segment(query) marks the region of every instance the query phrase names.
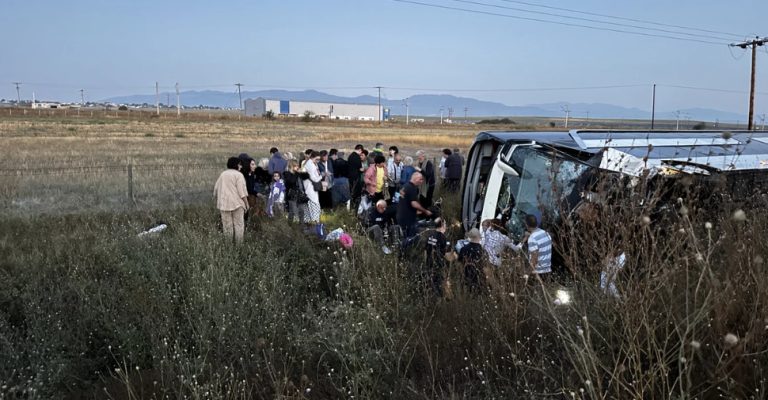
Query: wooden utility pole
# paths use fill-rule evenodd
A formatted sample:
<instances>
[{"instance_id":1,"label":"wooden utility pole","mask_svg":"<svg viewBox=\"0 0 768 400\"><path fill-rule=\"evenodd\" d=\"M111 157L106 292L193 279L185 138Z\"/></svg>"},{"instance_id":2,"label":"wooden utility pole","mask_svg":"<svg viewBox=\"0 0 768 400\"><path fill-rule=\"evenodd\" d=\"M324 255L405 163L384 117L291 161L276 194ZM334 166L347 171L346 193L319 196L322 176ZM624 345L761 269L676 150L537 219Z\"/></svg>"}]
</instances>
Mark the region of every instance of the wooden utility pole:
<instances>
[{"instance_id":1,"label":"wooden utility pole","mask_svg":"<svg viewBox=\"0 0 768 400\"><path fill-rule=\"evenodd\" d=\"M243 109L243 105L242 101L241 88L244 84L240 83L236 83L235 86L237 86L238 95L239 97L240 110L242 113Z\"/></svg>"},{"instance_id":2,"label":"wooden utility pole","mask_svg":"<svg viewBox=\"0 0 768 400\"><path fill-rule=\"evenodd\" d=\"M766 43L768 43L768 37L762 39L757 36L754 40L731 44L730 46L745 49L750 46L752 51L751 58L751 67L750 90L749 102L748 125L748 130L753 130L754 106L755 81L756 69L756 50L758 46L762 46Z\"/></svg>"}]
</instances>

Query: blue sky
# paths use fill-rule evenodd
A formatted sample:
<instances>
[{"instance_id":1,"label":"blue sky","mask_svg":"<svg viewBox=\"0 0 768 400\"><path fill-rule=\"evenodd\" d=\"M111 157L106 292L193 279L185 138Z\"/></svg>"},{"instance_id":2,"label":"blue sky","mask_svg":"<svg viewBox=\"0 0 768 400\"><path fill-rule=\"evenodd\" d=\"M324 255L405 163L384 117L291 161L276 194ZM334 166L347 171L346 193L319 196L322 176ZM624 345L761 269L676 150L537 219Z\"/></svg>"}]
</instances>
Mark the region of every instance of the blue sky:
<instances>
[{"instance_id":1,"label":"blue sky","mask_svg":"<svg viewBox=\"0 0 768 400\"><path fill-rule=\"evenodd\" d=\"M529 3L736 34L731 36L684 30L695 35L711 35L719 38L684 37L714 42L718 45L581 28L385 0L327 1L270 0L250 1L129 1L77 0L70 2L39 0L3 0L0 22L4 38L0 42L0 98L16 98L14 81L22 82L22 97L69 101L79 101L79 89L85 89L86 98L94 100L116 95L153 93L155 80L167 91L178 81L182 90L234 90L233 82L243 82L246 90L273 88L312 88L340 95L377 94L373 86L384 86L383 95L394 100L418 93L446 93L518 105L552 102L601 102L650 110L651 83L657 83L657 110L703 107L746 113L750 57L747 51L727 48L726 43L768 34L768 0L708 0L580 1L528 0ZM566 12L501 0L417 0L422 3L594 26L598 23L509 10L516 8L636 25L640 23ZM768 110L768 45L759 49L756 115ZM606 86L643 85L629 88L562 90L541 89ZM739 93L681 89L670 85L733 90ZM682 31L671 27L642 24L657 29ZM598 25L612 29L638 30L614 25ZM528 91L489 91L501 89L535 89ZM645 33L669 35L665 32L640 30Z\"/></svg>"}]
</instances>

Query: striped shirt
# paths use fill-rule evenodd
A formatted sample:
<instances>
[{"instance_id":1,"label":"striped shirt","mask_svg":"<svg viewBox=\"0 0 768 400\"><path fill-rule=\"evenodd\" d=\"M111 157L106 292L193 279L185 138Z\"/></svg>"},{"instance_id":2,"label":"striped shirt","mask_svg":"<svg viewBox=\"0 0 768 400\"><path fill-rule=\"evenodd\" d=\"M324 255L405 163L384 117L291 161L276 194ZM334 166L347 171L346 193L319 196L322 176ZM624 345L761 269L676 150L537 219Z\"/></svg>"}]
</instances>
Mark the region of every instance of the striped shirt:
<instances>
[{"instance_id":1,"label":"striped shirt","mask_svg":"<svg viewBox=\"0 0 768 400\"><path fill-rule=\"evenodd\" d=\"M547 273L551 272L552 242L550 235L545 231L539 228L533 231L528 239L528 244L529 258L533 252L538 252L537 265L534 272L537 274ZM531 258L529 261L533 261Z\"/></svg>"}]
</instances>

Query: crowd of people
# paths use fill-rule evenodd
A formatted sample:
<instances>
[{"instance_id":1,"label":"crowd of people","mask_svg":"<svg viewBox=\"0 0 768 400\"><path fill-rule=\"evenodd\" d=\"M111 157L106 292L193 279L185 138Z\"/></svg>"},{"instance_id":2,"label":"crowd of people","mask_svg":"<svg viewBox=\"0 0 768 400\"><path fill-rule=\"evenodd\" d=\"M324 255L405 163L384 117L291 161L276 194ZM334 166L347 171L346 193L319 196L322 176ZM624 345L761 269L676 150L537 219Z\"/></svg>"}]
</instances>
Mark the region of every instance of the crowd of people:
<instances>
[{"instance_id":1,"label":"crowd of people","mask_svg":"<svg viewBox=\"0 0 768 400\"><path fill-rule=\"evenodd\" d=\"M270 157L258 161L244 153L227 161L227 168L215 183L214 194L225 234L236 242L242 242L247 219L255 217L285 218L292 222L305 224L309 232L319 232L321 214L329 209L340 208L356 212L366 235L387 255L393 253L389 246L396 245L402 256L413 245L421 241L417 251L423 251L422 265L416 271L422 282L438 296L443 295L445 282L443 272L447 261L457 260L463 265L464 281L470 290L481 290L487 267L501 267L503 254L507 248L518 253L527 247L530 272L542 276L551 273L552 244L550 235L540 228L539 216L528 215L525 220L528 232L522 243L516 243L504 233L503 224L498 220L483 221L480 227L469 230L466 238L453 247L445 235L447 223L440 215L439 201L435 202L433 198L438 177L446 193L459 191L464 161L459 150L443 149L440 163L436 168L423 150L416 151L414 157L404 156L396 146L390 146L386 151L380 142L370 150L359 143L348 156L336 149L320 150L308 149L297 157L290 153L283 154L276 147L270 148ZM429 229L420 235L419 219L430 220Z\"/></svg>"}]
</instances>

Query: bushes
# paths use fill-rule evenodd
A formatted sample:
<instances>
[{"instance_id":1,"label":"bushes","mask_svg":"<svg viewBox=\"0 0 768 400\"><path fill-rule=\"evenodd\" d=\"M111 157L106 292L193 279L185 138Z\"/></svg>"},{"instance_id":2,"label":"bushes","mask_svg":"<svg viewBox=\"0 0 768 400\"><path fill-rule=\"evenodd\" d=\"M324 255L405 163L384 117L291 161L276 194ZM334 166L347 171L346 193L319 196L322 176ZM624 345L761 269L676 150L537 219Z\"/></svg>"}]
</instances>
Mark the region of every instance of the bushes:
<instances>
[{"instance_id":1,"label":"bushes","mask_svg":"<svg viewBox=\"0 0 768 400\"><path fill-rule=\"evenodd\" d=\"M566 286L574 302L556 306L552 298L558 285L543 286L521 274L521 260L512 259L509 268L495 272L494 285L482 296L463 293L457 266L451 272L455 296L439 302L418 292L405 264L381 255L365 239L356 236L356 246L349 252L304 236L300 227L262 220L240 248L226 243L216 229L216 215L207 208L178 209L163 217L171 228L157 237L139 239L134 235L153 219L141 214L3 220L0 233L0 397L46 398L67 396L104 397L103 386L112 397L169 397L293 398L446 398L495 398L561 396L622 398L667 397L745 397L763 390L764 377L768 283L763 264L768 219L761 210L748 211L746 221L733 221L731 208L716 215L703 215L690 204L691 211L666 224L645 224L635 211L603 210L599 220L623 222L590 226L586 241L571 235L560 241L574 277ZM619 280L620 300L605 295L597 289L595 276L604 255L614 245L613 236L628 256L626 274ZM446 199L446 213L453 213L454 199Z\"/></svg>"}]
</instances>

